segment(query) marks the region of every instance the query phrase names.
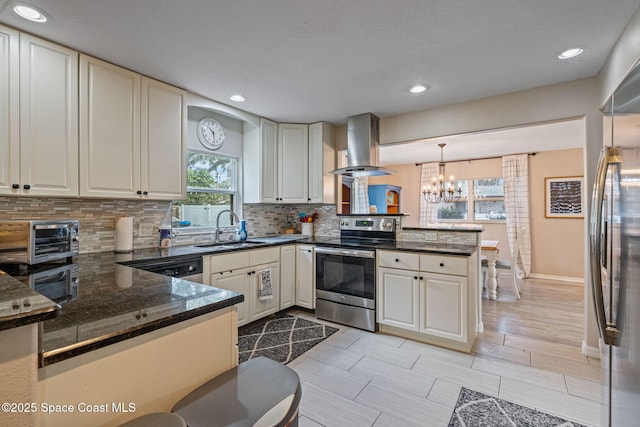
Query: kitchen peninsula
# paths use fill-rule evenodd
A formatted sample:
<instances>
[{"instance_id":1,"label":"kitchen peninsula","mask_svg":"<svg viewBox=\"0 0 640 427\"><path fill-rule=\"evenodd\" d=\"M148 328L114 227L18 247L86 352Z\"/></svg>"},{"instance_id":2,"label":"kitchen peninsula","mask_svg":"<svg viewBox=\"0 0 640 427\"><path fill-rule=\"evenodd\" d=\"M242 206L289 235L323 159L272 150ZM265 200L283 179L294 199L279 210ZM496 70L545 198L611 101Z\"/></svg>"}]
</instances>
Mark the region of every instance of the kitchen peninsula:
<instances>
[{"instance_id":1,"label":"kitchen peninsula","mask_svg":"<svg viewBox=\"0 0 640 427\"><path fill-rule=\"evenodd\" d=\"M379 251L377 259L378 269L378 300L380 331L466 352L470 351L477 334L483 332L480 277L481 255L480 234L483 230L482 225L470 224L436 224L425 227L417 228L401 227L397 234L398 244L394 251Z\"/></svg>"},{"instance_id":2,"label":"kitchen peninsula","mask_svg":"<svg viewBox=\"0 0 640 427\"><path fill-rule=\"evenodd\" d=\"M117 425L138 414L168 409L181 397L205 381L237 364L237 317L235 305L245 300L242 294L143 271L116 263L126 260L164 256L180 256L181 248L171 252L154 249L136 251L135 255L116 255L109 253L83 254L72 259L78 270L78 287L59 306L25 286L30 277L11 270L23 283L7 274L0 274L0 287L13 290L3 294L0 337L3 344L0 353L0 379L13 391L3 398L10 402L36 402L36 411L3 412L0 416L0 425ZM24 314L18 315L16 305L34 308L30 319L37 323L28 323ZM54 413L47 414L44 408L53 405ZM80 404L90 409L81 412ZM76 411L62 410L65 406Z\"/></svg>"},{"instance_id":3,"label":"kitchen peninsula","mask_svg":"<svg viewBox=\"0 0 640 427\"><path fill-rule=\"evenodd\" d=\"M135 404L137 414L167 409L181 397L203 382L237 363L237 304L245 300L245 296L234 292L148 272L125 265L148 259L178 259L199 254L207 255L298 243L318 247L335 244L335 239L317 236L297 241L275 237L253 240L243 245L201 246L183 246L161 249L140 249L131 254L94 253L82 254L72 259L78 270L79 285L76 292L59 301L61 308L57 316L45 321L0 332L12 334L13 340L24 347L28 357L20 362L19 377L11 381L34 385L13 399L51 404L122 402ZM465 351L482 328L477 285L480 229L396 229L398 241L378 248L378 270L382 271L389 254L427 261L433 257L464 264L463 282L456 282L456 300L445 300L457 308L454 323L449 317L436 326L443 330L457 330L456 334L441 334L431 326L411 331L380 319L380 330ZM15 421L34 425L119 424L136 414L111 412L107 413L80 413L32 414ZM28 277L12 271L13 277L4 274L0 277L30 293ZM56 303L49 302L53 310L47 317L55 315ZM446 274L460 275L459 271L447 270Z\"/></svg>"}]
</instances>

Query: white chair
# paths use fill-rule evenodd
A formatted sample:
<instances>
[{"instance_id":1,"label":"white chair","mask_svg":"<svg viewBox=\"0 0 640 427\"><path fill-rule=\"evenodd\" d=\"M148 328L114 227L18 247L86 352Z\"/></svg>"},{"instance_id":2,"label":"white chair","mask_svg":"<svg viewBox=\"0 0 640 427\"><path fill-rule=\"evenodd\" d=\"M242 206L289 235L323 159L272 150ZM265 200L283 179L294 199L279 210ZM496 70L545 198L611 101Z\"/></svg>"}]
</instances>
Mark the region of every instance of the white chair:
<instances>
[{"instance_id":1,"label":"white chair","mask_svg":"<svg viewBox=\"0 0 640 427\"><path fill-rule=\"evenodd\" d=\"M501 260L496 260L496 269L506 270L510 270L515 294L518 299L521 299L517 279L517 258L520 252L520 248L521 240L525 233L528 227L523 227L519 229L514 247L511 254L511 258L509 261ZM486 285L486 280L488 265L487 259L483 257L482 262L483 284L483 289Z\"/></svg>"}]
</instances>

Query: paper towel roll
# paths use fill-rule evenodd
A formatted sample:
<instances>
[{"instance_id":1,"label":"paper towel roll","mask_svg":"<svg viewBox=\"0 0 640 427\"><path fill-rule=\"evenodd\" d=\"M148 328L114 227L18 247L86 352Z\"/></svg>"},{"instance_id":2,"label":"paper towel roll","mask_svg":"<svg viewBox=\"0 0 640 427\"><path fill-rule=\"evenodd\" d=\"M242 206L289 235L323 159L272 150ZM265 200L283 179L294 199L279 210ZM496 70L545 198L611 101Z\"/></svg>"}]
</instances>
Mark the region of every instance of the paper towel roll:
<instances>
[{"instance_id":1,"label":"paper towel roll","mask_svg":"<svg viewBox=\"0 0 640 427\"><path fill-rule=\"evenodd\" d=\"M131 287L133 282L133 268L129 267L123 265L115 264L115 278L117 287L123 289Z\"/></svg>"},{"instance_id":2,"label":"paper towel roll","mask_svg":"<svg viewBox=\"0 0 640 427\"><path fill-rule=\"evenodd\" d=\"M127 253L133 251L133 217L122 217L117 220L115 230L115 253Z\"/></svg>"}]
</instances>

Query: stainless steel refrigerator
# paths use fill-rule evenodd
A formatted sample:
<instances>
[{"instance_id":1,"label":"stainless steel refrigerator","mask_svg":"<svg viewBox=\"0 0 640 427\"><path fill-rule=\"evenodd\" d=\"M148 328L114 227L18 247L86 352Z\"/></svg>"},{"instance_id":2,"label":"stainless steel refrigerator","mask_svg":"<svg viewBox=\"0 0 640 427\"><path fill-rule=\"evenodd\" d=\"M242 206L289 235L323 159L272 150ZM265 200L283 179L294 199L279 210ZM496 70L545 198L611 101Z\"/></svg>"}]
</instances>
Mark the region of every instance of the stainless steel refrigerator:
<instances>
[{"instance_id":1,"label":"stainless steel refrigerator","mask_svg":"<svg viewBox=\"0 0 640 427\"><path fill-rule=\"evenodd\" d=\"M602 391L601 426L629 426L640 425L640 66L637 66L615 92L604 112L605 146L602 151L596 176L591 204L590 240L592 289L601 341Z\"/></svg>"}]
</instances>

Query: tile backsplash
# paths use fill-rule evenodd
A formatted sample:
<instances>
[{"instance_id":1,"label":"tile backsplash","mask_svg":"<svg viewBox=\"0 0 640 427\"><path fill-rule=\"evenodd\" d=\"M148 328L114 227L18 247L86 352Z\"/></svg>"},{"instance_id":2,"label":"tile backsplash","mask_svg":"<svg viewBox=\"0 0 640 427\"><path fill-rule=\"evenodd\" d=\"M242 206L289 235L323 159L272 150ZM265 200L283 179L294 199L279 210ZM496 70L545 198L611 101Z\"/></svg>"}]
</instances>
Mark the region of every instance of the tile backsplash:
<instances>
[{"instance_id":1,"label":"tile backsplash","mask_svg":"<svg viewBox=\"0 0 640 427\"><path fill-rule=\"evenodd\" d=\"M170 222L171 216L171 202L155 201L121 200L103 200L62 198L0 197L0 219L78 219L80 223L80 253L102 252L113 251L115 247L115 223L120 217L127 216L133 217L133 248L145 248L157 246L159 238L158 233L158 226ZM148 235L139 235L140 223L152 224L152 232Z\"/></svg>"},{"instance_id":2,"label":"tile backsplash","mask_svg":"<svg viewBox=\"0 0 640 427\"><path fill-rule=\"evenodd\" d=\"M300 227L301 223L298 220L298 214L302 212L309 214L317 213L318 217L314 222L314 235L331 236L339 236L338 223L335 205L311 204L296 205L284 204L244 204L244 217L247 221L247 226L249 237L274 235L283 234L288 224L293 224L295 233L301 233Z\"/></svg>"},{"instance_id":3,"label":"tile backsplash","mask_svg":"<svg viewBox=\"0 0 640 427\"><path fill-rule=\"evenodd\" d=\"M157 201L59 198L15 197L0 197L0 219L78 219L80 223L80 253L105 252L113 251L115 247L115 222L123 216L133 216L133 249L151 248L158 245L158 226L170 223L171 217L171 201ZM318 217L314 223L314 235L339 236L335 205L245 204L243 216L247 221L249 237L284 234L288 220L295 225L296 233L300 233L300 224L297 220L299 212L318 213ZM174 245L184 245L209 241L213 238L213 233L199 233L195 234L182 234L174 237ZM151 232L140 235L144 228L139 224L150 224Z\"/></svg>"}]
</instances>

